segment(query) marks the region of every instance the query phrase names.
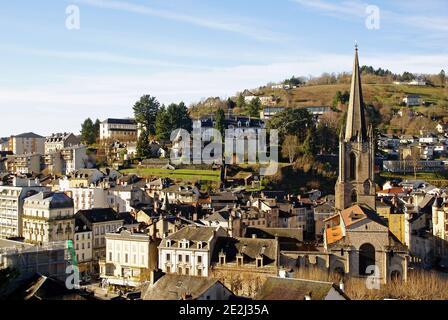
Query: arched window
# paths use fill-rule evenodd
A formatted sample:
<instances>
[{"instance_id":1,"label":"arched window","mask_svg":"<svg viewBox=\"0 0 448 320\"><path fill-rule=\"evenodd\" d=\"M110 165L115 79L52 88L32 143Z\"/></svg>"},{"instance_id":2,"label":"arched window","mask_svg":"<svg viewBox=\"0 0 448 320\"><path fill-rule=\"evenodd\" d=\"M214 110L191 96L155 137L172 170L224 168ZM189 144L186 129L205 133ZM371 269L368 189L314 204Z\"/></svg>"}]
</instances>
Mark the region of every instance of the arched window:
<instances>
[{"instance_id":1,"label":"arched window","mask_svg":"<svg viewBox=\"0 0 448 320\"><path fill-rule=\"evenodd\" d=\"M371 185L369 181L367 179L364 183L363 188L364 186L364 194L369 195L370 193L370 189Z\"/></svg>"},{"instance_id":2,"label":"arched window","mask_svg":"<svg viewBox=\"0 0 448 320\"><path fill-rule=\"evenodd\" d=\"M351 200L352 204L356 204L358 201L358 195L356 190L354 190L352 191Z\"/></svg>"},{"instance_id":3,"label":"arched window","mask_svg":"<svg viewBox=\"0 0 448 320\"><path fill-rule=\"evenodd\" d=\"M367 269L372 266L375 266L375 250L374 246L368 243L362 245L359 250L359 274L362 275L367 275L371 274L372 271L367 272Z\"/></svg>"},{"instance_id":4,"label":"arched window","mask_svg":"<svg viewBox=\"0 0 448 320\"><path fill-rule=\"evenodd\" d=\"M356 167L357 159L355 154L354 153L350 153L349 160L349 177L352 181L357 179L357 172Z\"/></svg>"}]
</instances>

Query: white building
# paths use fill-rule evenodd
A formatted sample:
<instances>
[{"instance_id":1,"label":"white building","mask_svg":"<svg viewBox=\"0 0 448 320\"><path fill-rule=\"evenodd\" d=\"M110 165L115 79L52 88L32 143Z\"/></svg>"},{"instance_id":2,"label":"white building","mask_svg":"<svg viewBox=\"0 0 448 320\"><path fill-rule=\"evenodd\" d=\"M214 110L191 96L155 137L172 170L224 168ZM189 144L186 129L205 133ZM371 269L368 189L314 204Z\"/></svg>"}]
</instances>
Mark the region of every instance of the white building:
<instances>
[{"instance_id":1,"label":"white building","mask_svg":"<svg viewBox=\"0 0 448 320\"><path fill-rule=\"evenodd\" d=\"M22 229L23 223L22 219L24 200L28 197L42 191L46 191L49 189L42 186L34 180L14 178L14 180L11 186L0 186L0 238L22 237Z\"/></svg>"},{"instance_id":2,"label":"white building","mask_svg":"<svg viewBox=\"0 0 448 320\"><path fill-rule=\"evenodd\" d=\"M53 134L50 136L46 137L45 144L45 154L47 154L55 152L63 149L69 147L77 145L80 143L80 139L77 137L72 133L55 133L57 134Z\"/></svg>"},{"instance_id":3,"label":"white building","mask_svg":"<svg viewBox=\"0 0 448 320\"><path fill-rule=\"evenodd\" d=\"M133 233L123 228L115 233L110 233L106 234L106 259L100 261L100 276L105 284L112 285L130 287L135 287L140 286L147 277L149 272L157 268L157 247L147 234Z\"/></svg>"},{"instance_id":4,"label":"white building","mask_svg":"<svg viewBox=\"0 0 448 320\"><path fill-rule=\"evenodd\" d=\"M123 142L133 142L137 141L138 135L138 127L136 121L132 119L107 119L100 124L100 141L117 140Z\"/></svg>"},{"instance_id":5,"label":"white building","mask_svg":"<svg viewBox=\"0 0 448 320\"><path fill-rule=\"evenodd\" d=\"M116 232L119 228L123 226L123 221L113 209L107 208L101 209L83 210L76 212L76 219L80 219L87 227L93 231L92 235L93 261L95 263L99 261L99 259L106 257L106 239L105 234L112 232Z\"/></svg>"},{"instance_id":6,"label":"white building","mask_svg":"<svg viewBox=\"0 0 448 320\"><path fill-rule=\"evenodd\" d=\"M88 265L92 262L93 256L93 233L91 229L80 219L75 219L75 228L74 245L79 269L81 273L90 271L90 266Z\"/></svg>"},{"instance_id":7,"label":"white building","mask_svg":"<svg viewBox=\"0 0 448 320\"><path fill-rule=\"evenodd\" d=\"M31 132L25 133L11 137L9 141L9 151L11 151L15 154L39 154L43 155L45 151L45 137L36 134Z\"/></svg>"},{"instance_id":8,"label":"white building","mask_svg":"<svg viewBox=\"0 0 448 320\"><path fill-rule=\"evenodd\" d=\"M50 173L58 175L69 175L81 169L85 169L87 165L88 158L86 153L87 151L87 146L73 146L60 149L58 151L54 151L45 155L45 164Z\"/></svg>"},{"instance_id":9,"label":"white building","mask_svg":"<svg viewBox=\"0 0 448 320\"><path fill-rule=\"evenodd\" d=\"M59 190L64 192L72 198L74 203L74 208L75 212L82 210L88 210L96 208L107 208L109 207L107 199L107 189L101 186L79 187L70 187L68 180L65 178L60 180Z\"/></svg>"},{"instance_id":10,"label":"white building","mask_svg":"<svg viewBox=\"0 0 448 320\"><path fill-rule=\"evenodd\" d=\"M144 202L145 197L145 193L143 189L139 188L134 185L118 185L107 190L107 206L114 209L118 212L131 212L136 204Z\"/></svg>"},{"instance_id":11,"label":"white building","mask_svg":"<svg viewBox=\"0 0 448 320\"><path fill-rule=\"evenodd\" d=\"M176 273L180 275L187 275L208 277L213 251L218 237L227 237L227 232L220 227L204 227L188 226L162 240L159 246L159 269L168 274L172 273Z\"/></svg>"},{"instance_id":12,"label":"white building","mask_svg":"<svg viewBox=\"0 0 448 320\"><path fill-rule=\"evenodd\" d=\"M72 199L63 193L55 193L44 191L25 199L23 207L23 236L27 242L40 245L58 241L74 240L75 222Z\"/></svg>"}]
</instances>

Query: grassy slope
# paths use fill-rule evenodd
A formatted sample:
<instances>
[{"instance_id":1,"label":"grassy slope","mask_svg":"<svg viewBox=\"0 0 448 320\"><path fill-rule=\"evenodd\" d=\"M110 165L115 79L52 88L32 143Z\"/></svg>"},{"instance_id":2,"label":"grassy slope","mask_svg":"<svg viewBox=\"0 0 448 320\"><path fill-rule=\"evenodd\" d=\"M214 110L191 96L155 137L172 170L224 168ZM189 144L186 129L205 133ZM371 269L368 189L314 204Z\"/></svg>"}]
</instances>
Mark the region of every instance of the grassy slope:
<instances>
[{"instance_id":1,"label":"grassy slope","mask_svg":"<svg viewBox=\"0 0 448 320\"><path fill-rule=\"evenodd\" d=\"M423 87L391 84L381 84L367 83L364 80L363 90L364 96L364 100L368 103L380 102L391 107L398 107L402 100L406 94L417 94L421 95L423 100L435 103L439 103L444 100L448 102L448 88L434 87L427 86ZM322 106L331 106L334 97L337 91L350 91L350 84L319 85L313 85L301 87L295 89L287 90L265 88L257 92L260 95L273 95L280 98L279 105L293 107ZM195 117L213 112L216 108L208 104L207 105L196 108L193 113Z\"/></svg>"},{"instance_id":2,"label":"grassy slope","mask_svg":"<svg viewBox=\"0 0 448 320\"><path fill-rule=\"evenodd\" d=\"M122 173L129 174L135 174L144 178L159 177L170 178L174 180L183 180L192 182L201 181L205 181L220 182L220 171L207 170L203 170L181 169L172 171L172 170L156 168L143 168L141 169L127 169L122 171Z\"/></svg>"},{"instance_id":3,"label":"grassy slope","mask_svg":"<svg viewBox=\"0 0 448 320\"><path fill-rule=\"evenodd\" d=\"M364 84L363 87L364 98L367 103L380 102L393 106L398 106L406 94L417 94L421 95L423 100L437 103L444 99L448 101L448 97L447 90L440 87L431 87L427 86L423 87L402 85L386 84ZM318 106L324 105L328 106L332 105L332 101L337 91L345 92L350 90L350 84L336 84L334 85L321 85L300 87L289 91L281 90L264 90L264 94L279 96L281 100L280 104L288 105L295 107Z\"/></svg>"}]
</instances>

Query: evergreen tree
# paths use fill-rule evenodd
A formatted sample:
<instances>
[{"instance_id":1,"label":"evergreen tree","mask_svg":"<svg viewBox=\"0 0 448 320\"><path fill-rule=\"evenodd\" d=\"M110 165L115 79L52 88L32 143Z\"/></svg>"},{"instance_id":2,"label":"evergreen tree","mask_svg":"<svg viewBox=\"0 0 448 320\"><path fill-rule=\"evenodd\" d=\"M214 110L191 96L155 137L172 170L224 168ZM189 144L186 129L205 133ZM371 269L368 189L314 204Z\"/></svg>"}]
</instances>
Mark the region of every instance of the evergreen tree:
<instances>
[{"instance_id":1,"label":"evergreen tree","mask_svg":"<svg viewBox=\"0 0 448 320\"><path fill-rule=\"evenodd\" d=\"M219 108L215 115L216 122L215 127L218 131L220 131L221 134L224 138L225 132L225 113L223 109L221 108Z\"/></svg>"},{"instance_id":2,"label":"evergreen tree","mask_svg":"<svg viewBox=\"0 0 448 320\"><path fill-rule=\"evenodd\" d=\"M256 118L260 116L261 102L259 98L258 97L254 99L252 99L252 100L247 107L247 111L246 109L247 115L248 115L252 117L256 117Z\"/></svg>"},{"instance_id":3,"label":"evergreen tree","mask_svg":"<svg viewBox=\"0 0 448 320\"><path fill-rule=\"evenodd\" d=\"M93 121L89 118L85 120L81 126L81 142L87 145L91 145L96 142L95 141L95 130Z\"/></svg>"},{"instance_id":4,"label":"evergreen tree","mask_svg":"<svg viewBox=\"0 0 448 320\"><path fill-rule=\"evenodd\" d=\"M160 140L164 141L168 141L170 140L171 128L167 111L165 106L162 106L159 111L156 117L156 137Z\"/></svg>"},{"instance_id":5,"label":"evergreen tree","mask_svg":"<svg viewBox=\"0 0 448 320\"><path fill-rule=\"evenodd\" d=\"M100 138L100 125L101 123L99 119L97 119L94 124L94 129L95 141L98 141Z\"/></svg>"},{"instance_id":6,"label":"evergreen tree","mask_svg":"<svg viewBox=\"0 0 448 320\"><path fill-rule=\"evenodd\" d=\"M156 117L160 107L160 103L158 102L156 98L149 95L144 95L135 104L133 108L134 112L135 119L141 131L139 139L137 145L137 153L139 157L146 157L150 156L149 137L156 135Z\"/></svg>"}]
</instances>

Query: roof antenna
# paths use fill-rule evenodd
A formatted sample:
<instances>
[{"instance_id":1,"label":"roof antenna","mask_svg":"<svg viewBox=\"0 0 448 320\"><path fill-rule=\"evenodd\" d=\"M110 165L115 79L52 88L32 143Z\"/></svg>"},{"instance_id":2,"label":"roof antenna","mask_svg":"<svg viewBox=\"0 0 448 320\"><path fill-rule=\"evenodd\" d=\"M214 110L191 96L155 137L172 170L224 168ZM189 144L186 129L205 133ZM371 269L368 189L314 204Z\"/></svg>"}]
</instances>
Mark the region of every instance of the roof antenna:
<instances>
[{"instance_id":1,"label":"roof antenna","mask_svg":"<svg viewBox=\"0 0 448 320\"><path fill-rule=\"evenodd\" d=\"M358 51L358 43L356 39L355 42L355 50Z\"/></svg>"}]
</instances>

